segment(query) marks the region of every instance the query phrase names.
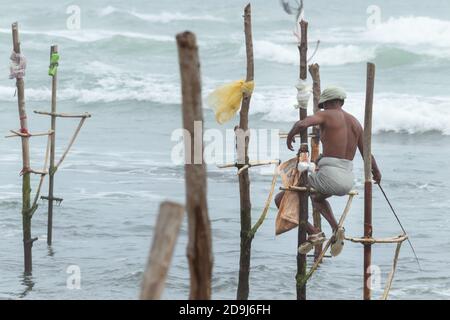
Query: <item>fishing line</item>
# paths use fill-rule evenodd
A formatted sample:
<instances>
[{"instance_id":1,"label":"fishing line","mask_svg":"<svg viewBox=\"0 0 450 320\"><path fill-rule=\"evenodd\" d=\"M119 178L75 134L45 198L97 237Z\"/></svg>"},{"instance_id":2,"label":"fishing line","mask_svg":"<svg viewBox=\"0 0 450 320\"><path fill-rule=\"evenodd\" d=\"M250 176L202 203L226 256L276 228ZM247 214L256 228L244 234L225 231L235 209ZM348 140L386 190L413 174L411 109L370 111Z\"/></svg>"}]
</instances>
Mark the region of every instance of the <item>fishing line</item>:
<instances>
[{"instance_id":1,"label":"fishing line","mask_svg":"<svg viewBox=\"0 0 450 320\"><path fill-rule=\"evenodd\" d=\"M392 205L385 192L381 185L381 184L378 183L378 185L383 195L391 209L401 228L405 235L409 235L408 234L402 224ZM409 236L407 240L411 248L419 267L420 271L422 271L422 270L419 259L411 242L409 238Z\"/></svg>"}]
</instances>

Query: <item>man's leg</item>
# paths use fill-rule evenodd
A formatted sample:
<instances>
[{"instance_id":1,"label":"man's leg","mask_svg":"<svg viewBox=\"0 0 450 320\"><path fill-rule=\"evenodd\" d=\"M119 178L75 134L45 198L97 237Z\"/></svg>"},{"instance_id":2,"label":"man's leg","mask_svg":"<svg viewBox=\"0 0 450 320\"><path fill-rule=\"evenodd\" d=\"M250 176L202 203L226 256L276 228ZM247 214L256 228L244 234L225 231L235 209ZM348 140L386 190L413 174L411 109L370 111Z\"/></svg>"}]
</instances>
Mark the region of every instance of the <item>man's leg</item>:
<instances>
[{"instance_id":1,"label":"man's leg","mask_svg":"<svg viewBox=\"0 0 450 320\"><path fill-rule=\"evenodd\" d=\"M311 235L320 233L320 230L313 226L312 224L308 222L307 229L308 236L309 235ZM281 202L285 193L285 191L281 191L283 192L278 193L275 198L275 203L278 209L280 208Z\"/></svg>"},{"instance_id":2,"label":"man's leg","mask_svg":"<svg viewBox=\"0 0 450 320\"><path fill-rule=\"evenodd\" d=\"M314 208L320 212L328 222L332 228L333 232L334 231L338 228L338 223L335 218L331 207L329 203L326 199L330 197L331 196L327 196L320 194L315 194L311 196L311 197Z\"/></svg>"},{"instance_id":3,"label":"man's leg","mask_svg":"<svg viewBox=\"0 0 450 320\"><path fill-rule=\"evenodd\" d=\"M313 205L325 218L333 229L332 243L330 252L333 257L337 256L342 252L344 244L345 236L345 228L339 228L338 223L335 218L332 211L331 207L328 201L326 199L330 196L326 196L319 194L315 194L317 195L312 196Z\"/></svg>"}]
</instances>

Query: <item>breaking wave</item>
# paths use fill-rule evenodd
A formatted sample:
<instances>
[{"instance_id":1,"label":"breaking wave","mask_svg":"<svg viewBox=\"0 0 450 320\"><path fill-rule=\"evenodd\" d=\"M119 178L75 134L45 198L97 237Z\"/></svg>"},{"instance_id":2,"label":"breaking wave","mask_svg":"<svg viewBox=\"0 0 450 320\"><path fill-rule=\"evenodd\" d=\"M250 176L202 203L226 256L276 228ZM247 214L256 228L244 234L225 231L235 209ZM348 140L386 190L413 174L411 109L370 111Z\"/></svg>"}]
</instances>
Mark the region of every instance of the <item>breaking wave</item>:
<instances>
[{"instance_id":1,"label":"breaking wave","mask_svg":"<svg viewBox=\"0 0 450 320\"><path fill-rule=\"evenodd\" d=\"M376 58L380 55L390 58L389 53L393 53L393 59L400 57L409 60L414 56L450 59L450 21L436 19L428 17L416 16L392 17L370 29L363 27L337 27L312 31L311 39L320 40L322 44L316 56L319 63L326 65L340 65L359 62ZM291 31L279 30L271 33L268 37L268 41L257 41L255 54L260 59L281 63L298 64L298 54Z\"/></svg>"},{"instance_id":2,"label":"breaking wave","mask_svg":"<svg viewBox=\"0 0 450 320\"><path fill-rule=\"evenodd\" d=\"M206 14L204 15L190 15L178 12L170 12L164 11L160 13L156 14L149 14L139 13L135 11L123 10L110 6L108 6L99 11L99 16L104 17L109 16L116 13L126 14L134 17L144 21L155 23L165 23L165 24L177 21L202 21L221 22L225 22L225 19Z\"/></svg>"},{"instance_id":3,"label":"breaking wave","mask_svg":"<svg viewBox=\"0 0 450 320\"><path fill-rule=\"evenodd\" d=\"M80 42L94 42L102 40L111 39L115 37L122 37L147 40L161 42L175 42L174 37L167 36L161 35L156 35L132 32L120 31L99 30L93 29L82 29L80 30L63 30L43 31L39 31L21 30L21 34L30 35L35 35L48 37L53 38L61 38L73 41ZM9 34L12 32L8 29L0 29L0 33Z\"/></svg>"},{"instance_id":4,"label":"breaking wave","mask_svg":"<svg viewBox=\"0 0 450 320\"><path fill-rule=\"evenodd\" d=\"M321 47L317 52L314 58L314 61L322 65L327 65L332 66L343 65L353 63L360 63L375 58L375 48L363 48L353 45L338 45L333 47ZM299 65L299 55L297 47L294 45L282 45L267 41L255 41L255 58L258 59L284 64ZM243 54L243 47L240 52Z\"/></svg>"},{"instance_id":5,"label":"breaking wave","mask_svg":"<svg viewBox=\"0 0 450 320\"><path fill-rule=\"evenodd\" d=\"M410 17L389 18L387 21L377 25L372 29L365 32L363 35L372 41L384 43L393 43L407 45L427 45L435 47L441 47L450 48L450 21L441 20L428 17L414 16L408 16Z\"/></svg>"},{"instance_id":6,"label":"breaking wave","mask_svg":"<svg viewBox=\"0 0 450 320\"><path fill-rule=\"evenodd\" d=\"M450 135L450 97L438 97L434 98L417 95L398 94L390 93L382 93L376 95L374 102L373 130L377 133L390 131L391 132L413 134L437 131L445 135ZM293 107L295 103L295 95L293 90L267 90L267 87L264 94L255 91L252 108L250 109L253 114L263 114L263 119L268 121L281 122L292 122L298 120L298 110ZM349 98L346 102L344 109L353 114L362 123L364 119L364 113L365 95L361 93L349 93ZM312 101L310 101L310 109L312 105ZM308 111L312 113L312 109Z\"/></svg>"},{"instance_id":7,"label":"breaking wave","mask_svg":"<svg viewBox=\"0 0 450 320\"><path fill-rule=\"evenodd\" d=\"M116 82L118 86L110 87L98 87L90 89L84 89L70 87L66 88L61 88L58 92L58 99L62 101L74 101L80 103L92 103L99 102L101 103L127 101L146 101L164 104L180 104L180 96L178 87L168 84L161 83L157 81L142 80L126 81L120 88L116 79L106 78L101 81L103 84ZM48 88L27 88L26 96L28 101L49 101L52 91ZM0 86L0 100L13 102L18 98L14 96L15 92L15 87Z\"/></svg>"},{"instance_id":8,"label":"breaking wave","mask_svg":"<svg viewBox=\"0 0 450 320\"><path fill-rule=\"evenodd\" d=\"M75 101L79 103L83 103L133 101L146 101L164 104L178 104L180 101L180 91L178 83L178 78L166 75L146 75L138 76L129 74L120 70L120 68L97 61L93 61L78 69L84 76L93 77L92 70L95 70L93 85L85 85L81 88L69 85L58 90L58 99L62 101ZM49 101L51 96L51 91L49 87L28 87L26 91L26 99L30 101ZM15 101L15 88L12 84L11 86L0 86L0 101Z\"/></svg>"},{"instance_id":9,"label":"breaking wave","mask_svg":"<svg viewBox=\"0 0 450 320\"><path fill-rule=\"evenodd\" d=\"M339 45L328 47L322 45L317 52L312 61L318 63L323 66L338 66L361 63L372 61L376 62L379 67L389 67L397 65L409 64L429 58L450 58L450 47L448 51L427 49L426 51L418 52L415 50L405 49L387 45L374 45L365 47L354 45ZM268 41L255 41L255 58L261 60L282 64L299 65L299 56L297 47L294 45L283 45ZM241 48L240 55L244 55L244 48Z\"/></svg>"},{"instance_id":10,"label":"breaking wave","mask_svg":"<svg viewBox=\"0 0 450 320\"><path fill-rule=\"evenodd\" d=\"M386 93L376 94L374 105L374 121L373 128L376 133L387 131L413 134L437 131L445 135L450 135L450 97L439 97L435 98L413 95ZM91 89L62 88L59 93L59 97L62 101L67 100L75 101L79 103L102 103L124 101L144 101L162 104L170 104L175 105L179 104L181 99L178 86L160 82L154 79L151 83L147 78L146 80L123 83L117 82L115 87L99 87ZM263 120L274 122L292 122L298 120L298 111L293 107L295 103L295 89L259 87L255 90L250 113L254 115L261 115ZM365 97L363 93L350 93L344 108L355 116L362 122ZM50 97L50 89L27 88L27 97L28 101L48 101ZM14 94L15 88L0 86L0 100L13 102L16 98ZM205 95L209 92L204 90ZM116 81L111 79L107 81Z\"/></svg>"}]
</instances>

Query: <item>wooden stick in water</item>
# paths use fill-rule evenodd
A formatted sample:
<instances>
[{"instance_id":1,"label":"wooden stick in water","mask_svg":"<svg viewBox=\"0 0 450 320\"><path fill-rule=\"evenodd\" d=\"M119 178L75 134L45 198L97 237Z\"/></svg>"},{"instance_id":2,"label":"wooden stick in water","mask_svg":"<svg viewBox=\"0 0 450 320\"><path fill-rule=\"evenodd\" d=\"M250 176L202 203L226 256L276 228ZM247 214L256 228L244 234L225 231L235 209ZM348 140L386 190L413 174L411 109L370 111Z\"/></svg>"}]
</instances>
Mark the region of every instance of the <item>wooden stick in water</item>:
<instances>
[{"instance_id":1,"label":"wooden stick in water","mask_svg":"<svg viewBox=\"0 0 450 320\"><path fill-rule=\"evenodd\" d=\"M389 295L390 290L392 286L392 284L396 269L401 247L403 242L399 242L397 245L393 261L393 265L386 284L384 292L382 298L382 300L387 300Z\"/></svg>"},{"instance_id":2,"label":"wooden stick in water","mask_svg":"<svg viewBox=\"0 0 450 320\"><path fill-rule=\"evenodd\" d=\"M314 102L313 109L315 115L319 111L319 104L321 92L320 75L320 68L318 64L313 64L309 66L309 71L311 75L313 82L313 100ZM313 136L311 139L311 161L316 162L319 156L320 152L320 129L317 125L313 129ZM316 228L322 231L321 219L321 215L319 211L313 208L313 223ZM315 260L317 260L321 253L323 246L321 243L320 245L316 246L314 254L315 256Z\"/></svg>"},{"instance_id":3,"label":"wooden stick in water","mask_svg":"<svg viewBox=\"0 0 450 320\"><path fill-rule=\"evenodd\" d=\"M68 145L63 153L63 154L60 159L56 165L54 169L55 171L58 169L65 159L67 155L71 149L82 127L86 119L87 118L82 118L79 123L79 124L70 140Z\"/></svg>"},{"instance_id":4,"label":"wooden stick in water","mask_svg":"<svg viewBox=\"0 0 450 320\"><path fill-rule=\"evenodd\" d=\"M239 176L240 204L241 237L240 248L239 276L236 300L247 300L249 296L249 279L251 256L251 247L252 241L251 230L252 226L251 213L250 186L249 170L244 170ZM248 4L244 10L244 26L246 46L247 69L246 80L248 82L254 80L254 63L253 48L252 27L251 4ZM248 124L248 116L250 104L252 96L252 92L246 92L243 96L242 104L240 112L240 118L239 129L243 132L249 131ZM238 155L238 159L242 158L242 151L245 164L249 164L248 152L249 140L249 136L245 135L245 141L244 150L237 150Z\"/></svg>"},{"instance_id":5,"label":"wooden stick in water","mask_svg":"<svg viewBox=\"0 0 450 320\"><path fill-rule=\"evenodd\" d=\"M51 118L51 129L54 133L51 135L50 148L50 160L49 175L48 210L47 238L47 245L51 247L52 241L52 236L53 214L53 207L54 203L53 199L54 193L54 186L55 164L55 155L56 133L56 116L52 115ZM56 70L52 77L52 89L51 106L51 110L52 114L56 114L57 94L57 70ZM58 53L58 49L57 45L52 45L50 52L50 59L53 53Z\"/></svg>"},{"instance_id":6,"label":"wooden stick in water","mask_svg":"<svg viewBox=\"0 0 450 320\"><path fill-rule=\"evenodd\" d=\"M372 126L373 101L374 95L375 65L372 63L367 63L367 70L366 97L365 111L363 148L364 160L364 174L365 178L364 191L364 238L372 238L373 231L372 226L372 155L371 148ZM363 273L364 275L363 296L364 300L371 300L371 294L370 282L371 274L371 244L367 242L364 246L364 269Z\"/></svg>"},{"instance_id":7,"label":"wooden stick in water","mask_svg":"<svg viewBox=\"0 0 450 320\"><path fill-rule=\"evenodd\" d=\"M32 270L32 247L35 240L31 238L31 220L32 216L31 197L30 174L30 160L29 137L25 136L21 136L22 148L22 167L23 165L22 174L22 214L23 234L24 256L24 268L25 274L31 274ZM18 101L18 107L20 122L21 133L28 133L28 127L27 116L25 106L24 81L22 77L18 77L16 80L16 84ZM19 37L18 23L16 22L12 24L13 49L16 54L20 54L21 52Z\"/></svg>"},{"instance_id":8,"label":"wooden stick in water","mask_svg":"<svg viewBox=\"0 0 450 320\"><path fill-rule=\"evenodd\" d=\"M298 249L307 239L308 207L308 193L298 193L299 201L300 205L299 210L298 243ZM307 260L305 255L297 251L297 273L296 278L297 300L306 300L306 281L303 281L306 275ZM301 42L299 47L300 57L300 80L307 80L307 33L308 23L303 20L300 22L301 32ZM300 152L308 153L308 137L307 130L304 130L301 134L301 145ZM299 187L304 187L307 185L308 177L308 173L306 169L301 175L299 181ZM299 109L300 120L307 118L307 109L300 106Z\"/></svg>"},{"instance_id":9,"label":"wooden stick in water","mask_svg":"<svg viewBox=\"0 0 450 320\"><path fill-rule=\"evenodd\" d=\"M159 213L154 231L153 241L147 265L146 271L144 272L140 297L141 300L156 300L160 299L165 285L166 278L168 273L176 242L182 222L184 214L184 207L178 204L171 202L163 202L160 206Z\"/></svg>"},{"instance_id":10,"label":"wooden stick in water","mask_svg":"<svg viewBox=\"0 0 450 320\"><path fill-rule=\"evenodd\" d=\"M211 229L207 206L207 177L206 168L203 158L203 121L201 87L200 64L196 39L195 35L190 32L184 32L176 36L178 49L181 78L182 96L183 126L190 134L190 140L185 142L186 157L192 161L185 163L186 197L186 209L188 216L189 239L187 252L190 272L190 300L206 300L211 298L211 287L212 267L213 263ZM198 129L194 130L196 125L201 125Z\"/></svg>"},{"instance_id":11,"label":"wooden stick in water","mask_svg":"<svg viewBox=\"0 0 450 320\"><path fill-rule=\"evenodd\" d=\"M51 141L51 135L49 135L47 143L47 146L45 154L45 158L44 162L43 169L42 171L48 173L47 171L47 167L49 158ZM37 206L37 202L38 202L42 187L46 174L45 175L43 174L40 179L38 187L36 193L33 203L32 207L33 207Z\"/></svg>"}]
</instances>

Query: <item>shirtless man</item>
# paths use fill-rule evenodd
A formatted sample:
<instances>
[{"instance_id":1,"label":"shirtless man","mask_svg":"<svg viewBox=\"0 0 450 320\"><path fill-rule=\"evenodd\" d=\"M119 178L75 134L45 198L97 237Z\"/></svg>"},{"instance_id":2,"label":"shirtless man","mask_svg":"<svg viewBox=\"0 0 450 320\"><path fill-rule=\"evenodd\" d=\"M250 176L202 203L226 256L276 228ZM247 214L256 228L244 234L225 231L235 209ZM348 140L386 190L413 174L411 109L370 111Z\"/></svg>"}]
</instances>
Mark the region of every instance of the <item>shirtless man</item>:
<instances>
[{"instance_id":1,"label":"shirtless man","mask_svg":"<svg viewBox=\"0 0 450 320\"><path fill-rule=\"evenodd\" d=\"M318 171L310 175L308 179L310 186L318 192L311 196L313 207L322 214L330 225L333 231L331 254L336 257L342 251L345 237L345 228L339 228L329 203L326 199L334 195L341 196L346 195L354 186L353 163L357 147L363 156L363 128L356 118L342 109L346 95L342 88L326 88L320 96L319 108L324 110L296 123L288 134L287 147L294 152L292 144L295 140L295 136L312 126L320 126L321 140L323 147L323 153L318 161ZM307 224L308 240L299 249L300 253L305 254L315 246L325 241L325 234L309 223ZM372 174L376 184L381 182L381 174L374 157L372 155ZM284 193L279 193L274 201L279 208Z\"/></svg>"}]
</instances>

